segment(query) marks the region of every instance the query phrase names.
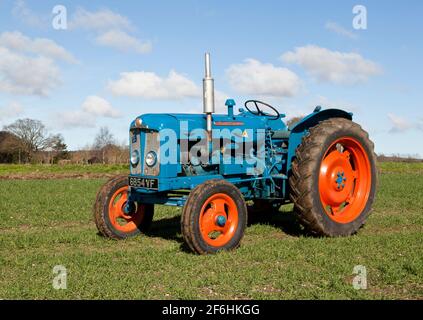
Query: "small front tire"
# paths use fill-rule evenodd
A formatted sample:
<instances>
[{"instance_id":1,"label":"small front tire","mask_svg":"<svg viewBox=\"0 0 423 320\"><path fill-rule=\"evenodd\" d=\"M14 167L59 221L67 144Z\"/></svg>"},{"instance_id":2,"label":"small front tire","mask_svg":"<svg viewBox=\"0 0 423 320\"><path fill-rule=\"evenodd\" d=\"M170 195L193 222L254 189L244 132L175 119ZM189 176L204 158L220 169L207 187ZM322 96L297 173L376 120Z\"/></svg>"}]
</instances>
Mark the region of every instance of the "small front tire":
<instances>
[{"instance_id":1,"label":"small front tire","mask_svg":"<svg viewBox=\"0 0 423 320\"><path fill-rule=\"evenodd\" d=\"M195 252L201 254L215 253L222 250L230 250L238 247L244 234L247 223L247 208L243 197L239 189L229 182L222 180L211 180L199 185L192 190L184 206L181 221L182 234L185 241L190 248Z\"/></svg>"},{"instance_id":2,"label":"small front tire","mask_svg":"<svg viewBox=\"0 0 423 320\"><path fill-rule=\"evenodd\" d=\"M124 239L133 237L147 230L151 224L154 213L154 205L150 204L142 204L136 203L133 214L125 214L123 209L127 202L128 190L128 180L127 176L118 176L107 181L98 192L93 210L94 218L97 228L102 236L114 239Z\"/></svg>"}]
</instances>

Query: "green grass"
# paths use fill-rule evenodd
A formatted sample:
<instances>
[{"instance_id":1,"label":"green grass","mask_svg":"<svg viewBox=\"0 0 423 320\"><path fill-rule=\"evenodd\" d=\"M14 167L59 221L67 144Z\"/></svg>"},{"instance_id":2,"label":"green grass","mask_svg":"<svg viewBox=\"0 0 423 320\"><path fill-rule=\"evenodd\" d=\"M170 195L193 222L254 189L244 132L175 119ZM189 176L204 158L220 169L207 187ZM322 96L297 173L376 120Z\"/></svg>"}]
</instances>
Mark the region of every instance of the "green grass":
<instances>
[{"instance_id":1,"label":"green grass","mask_svg":"<svg viewBox=\"0 0 423 320\"><path fill-rule=\"evenodd\" d=\"M129 165L127 164L105 165L100 164L86 165L73 164L61 165L42 165L20 164L0 164L0 176L10 175L15 174L23 174L21 175L30 174L72 174L109 173L114 174L125 173L128 171Z\"/></svg>"},{"instance_id":2,"label":"green grass","mask_svg":"<svg viewBox=\"0 0 423 320\"><path fill-rule=\"evenodd\" d=\"M382 162L378 164L379 167L382 172L391 173L418 173L423 174L423 162L412 163L400 162Z\"/></svg>"},{"instance_id":3,"label":"green grass","mask_svg":"<svg viewBox=\"0 0 423 320\"><path fill-rule=\"evenodd\" d=\"M423 174L414 165L381 173L378 195L374 211L365 227L355 236L344 238L312 238L303 236L288 205L267 221L248 226L241 248L231 252L224 252L211 256L197 256L186 250L181 237L179 226L180 208L158 207L151 231L146 235L125 241L111 241L98 236L90 214L96 191L104 181L100 179L22 180L0 180L0 299L78 299L93 298L150 299L195 298L216 299L394 299L423 298ZM53 269L54 265L65 265L68 271L68 287L65 291L52 289ZM355 290L352 285L354 265L366 265L368 276L368 290Z\"/></svg>"},{"instance_id":4,"label":"green grass","mask_svg":"<svg viewBox=\"0 0 423 320\"><path fill-rule=\"evenodd\" d=\"M104 165L100 164L88 165L73 164L61 165L50 165L10 164L0 164L0 177L11 175L33 175L52 174L56 175L77 174L99 174L103 173L108 174L123 174L128 172L129 164ZM418 173L423 174L423 162L419 163L386 162L379 163L380 172L407 173Z\"/></svg>"}]
</instances>

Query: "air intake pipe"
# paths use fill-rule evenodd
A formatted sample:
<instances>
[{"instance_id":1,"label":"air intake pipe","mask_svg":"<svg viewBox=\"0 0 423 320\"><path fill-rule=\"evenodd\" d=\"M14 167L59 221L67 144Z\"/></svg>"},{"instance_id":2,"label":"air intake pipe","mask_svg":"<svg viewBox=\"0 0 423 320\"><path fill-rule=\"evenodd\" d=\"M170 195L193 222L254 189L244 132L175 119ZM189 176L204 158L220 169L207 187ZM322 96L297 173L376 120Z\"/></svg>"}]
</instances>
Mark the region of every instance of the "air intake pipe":
<instances>
[{"instance_id":1,"label":"air intake pipe","mask_svg":"<svg viewBox=\"0 0 423 320\"><path fill-rule=\"evenodd\" d=\"M203 80L203 111L206 115L207 127L208 136L211 137L212 125L212 115L215 111L214 88L214 80L211 75L211 71L210 54L206 52L205 57L205 76Z\"/></svg>"}]
</instances>

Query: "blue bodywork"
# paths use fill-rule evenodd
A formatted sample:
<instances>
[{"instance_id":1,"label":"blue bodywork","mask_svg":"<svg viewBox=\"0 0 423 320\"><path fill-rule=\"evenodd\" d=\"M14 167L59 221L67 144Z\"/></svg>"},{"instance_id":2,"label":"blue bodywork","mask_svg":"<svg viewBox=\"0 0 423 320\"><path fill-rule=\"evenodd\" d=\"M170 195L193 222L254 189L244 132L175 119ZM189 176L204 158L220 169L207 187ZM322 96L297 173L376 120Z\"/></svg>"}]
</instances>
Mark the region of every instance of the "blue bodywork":
<instances>
[{"instance_id":1,"label":"blue bodywork","mask_svg":"<svg viewBox=\"0 0 423 320\"><path fill-rule=\"evenodd\" d=\"M212 136L205 147L213 151L213 144L220 140L214 136L216 129L225 130L236 130L243 137L244 141L248 140L255 144L259 138L263 143L263 148L256 147L256 154L245 155L239 152L241 144L236 135L231 137L223 146L225 151L231 149L230 156L232 161L222 162L224 156L223 151L211 153L206 161L200 162L192 156L188 164L181 161L182 153L182 144L187 142L193 135L205 139L206 114L145 114L138 117L142 123L142 127L138 126L135 119L130 125L130 152L136 151L139 155L140 160L138 166L130 165L131 172L129 178L142 178L156 180L155 188L150 188L135 186L130 187L129 199L136 202L183 206L190 191L198 185L212 179L225 179L238 187L246 200L263 199L284 203L289 201L289 192L288 179L296 149L310 128L322 121L330 118L337 117L352 119L352 114L338 109L330 109L322 110L319 106L310 114L304 118L292 128L288 128L283 121L283 114L277 119L273 119L265 115L256 115L239 108L239 114L234 115L234 101L231 99L226 102L228 109L228 114L213 114ZM172 143L171 150L176 151L176 160L169 163L158 163L155 174L145 174L147 168L144 159L149 151L144 148L149 134L156 132L160 133L159 149L169 147L169 139L164 139L162 133L169 128L177 137L176 143ZM262 155L259 161L262 169L260 174L251 174L257 164L252 164L248 161L257 156L258 152ZM169 155L162 154L162 158Z\"/></svg>"}]
</instances>

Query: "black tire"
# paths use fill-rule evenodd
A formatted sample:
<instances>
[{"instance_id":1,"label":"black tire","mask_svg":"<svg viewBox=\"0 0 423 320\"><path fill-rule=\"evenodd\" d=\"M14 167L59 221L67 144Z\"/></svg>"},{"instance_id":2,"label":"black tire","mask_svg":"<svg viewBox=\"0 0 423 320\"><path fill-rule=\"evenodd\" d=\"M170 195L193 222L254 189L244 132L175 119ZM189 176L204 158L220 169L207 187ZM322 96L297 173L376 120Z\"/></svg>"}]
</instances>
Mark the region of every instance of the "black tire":
<instances>
[{"instance_id":1,"label":"black tire","mask_svg":"<svg viewBox=\"0 0 423 320\"><path fill-rule=\"evenodd\" d=\"M95 223L100 234L106 237L114 239L124 239L136 236L142 232L145 232L150 227L154 214L154 205L150 204L136 204L136 208L135 212L143 215L137 221L135 229L126 231L118 230L111 221L109 213L109 205L112 200L113 195L119 190L128 186L128 176L119 176L110 179L101 187L97 194L93 210L94 218Z\"/></svg>"},{"instance_id":2,"label":"black tire","mask_svg":"<svg viewBox=\"0 0 423 320\"><path fill-rule=\"evenodd\" d=\"M334 118L320 122L316 127L310 128L309 132L303 139L296 151L296 156L292 163L292 172L289 179L291 200L294 204L294 209L298 214L301 224L312 234L318 236L347 236L355 233L363 226L371 211L376 192L377 178L376 156L374 152L374 145L370 139L367 132L362 129L359 125L349 120L342 118ZM319 178L320 170L323 159L335 141L345 138L357 141L368 158L369 168L369 175L371 179L367 200L363 201L363 211L356 210L357 216L351 221L339 222L330 217L330 213L324 207L321 200L319 188ZM355 187L357 182L353 182ZM353 161L348 157L349 161Z\"/></svg>"},{"instance_id":3,"label":"black tire","mask_svg":"<svg viewBox=\"0 0 423 320\"><path fill-rule=\"evenodd\" d=\"M247 208L243 197L239 189L232 184L224 180L218 180L214 179L199 185L192 190L183 208L181 219L181 229L184 240L191 250L199 254L204 254L215 253L222 250L230 250L238 247L244 234L247 223ZM200 228L200 216L202 216L201 210L208 200L216 194L222 194L226 195L232 199L236 207L238 218L235 231L226 244L216 246L209 243L210 240L204 238ZM228 220L231 213L227 210L226 215Z\"/></svg>"}]
</instances>

